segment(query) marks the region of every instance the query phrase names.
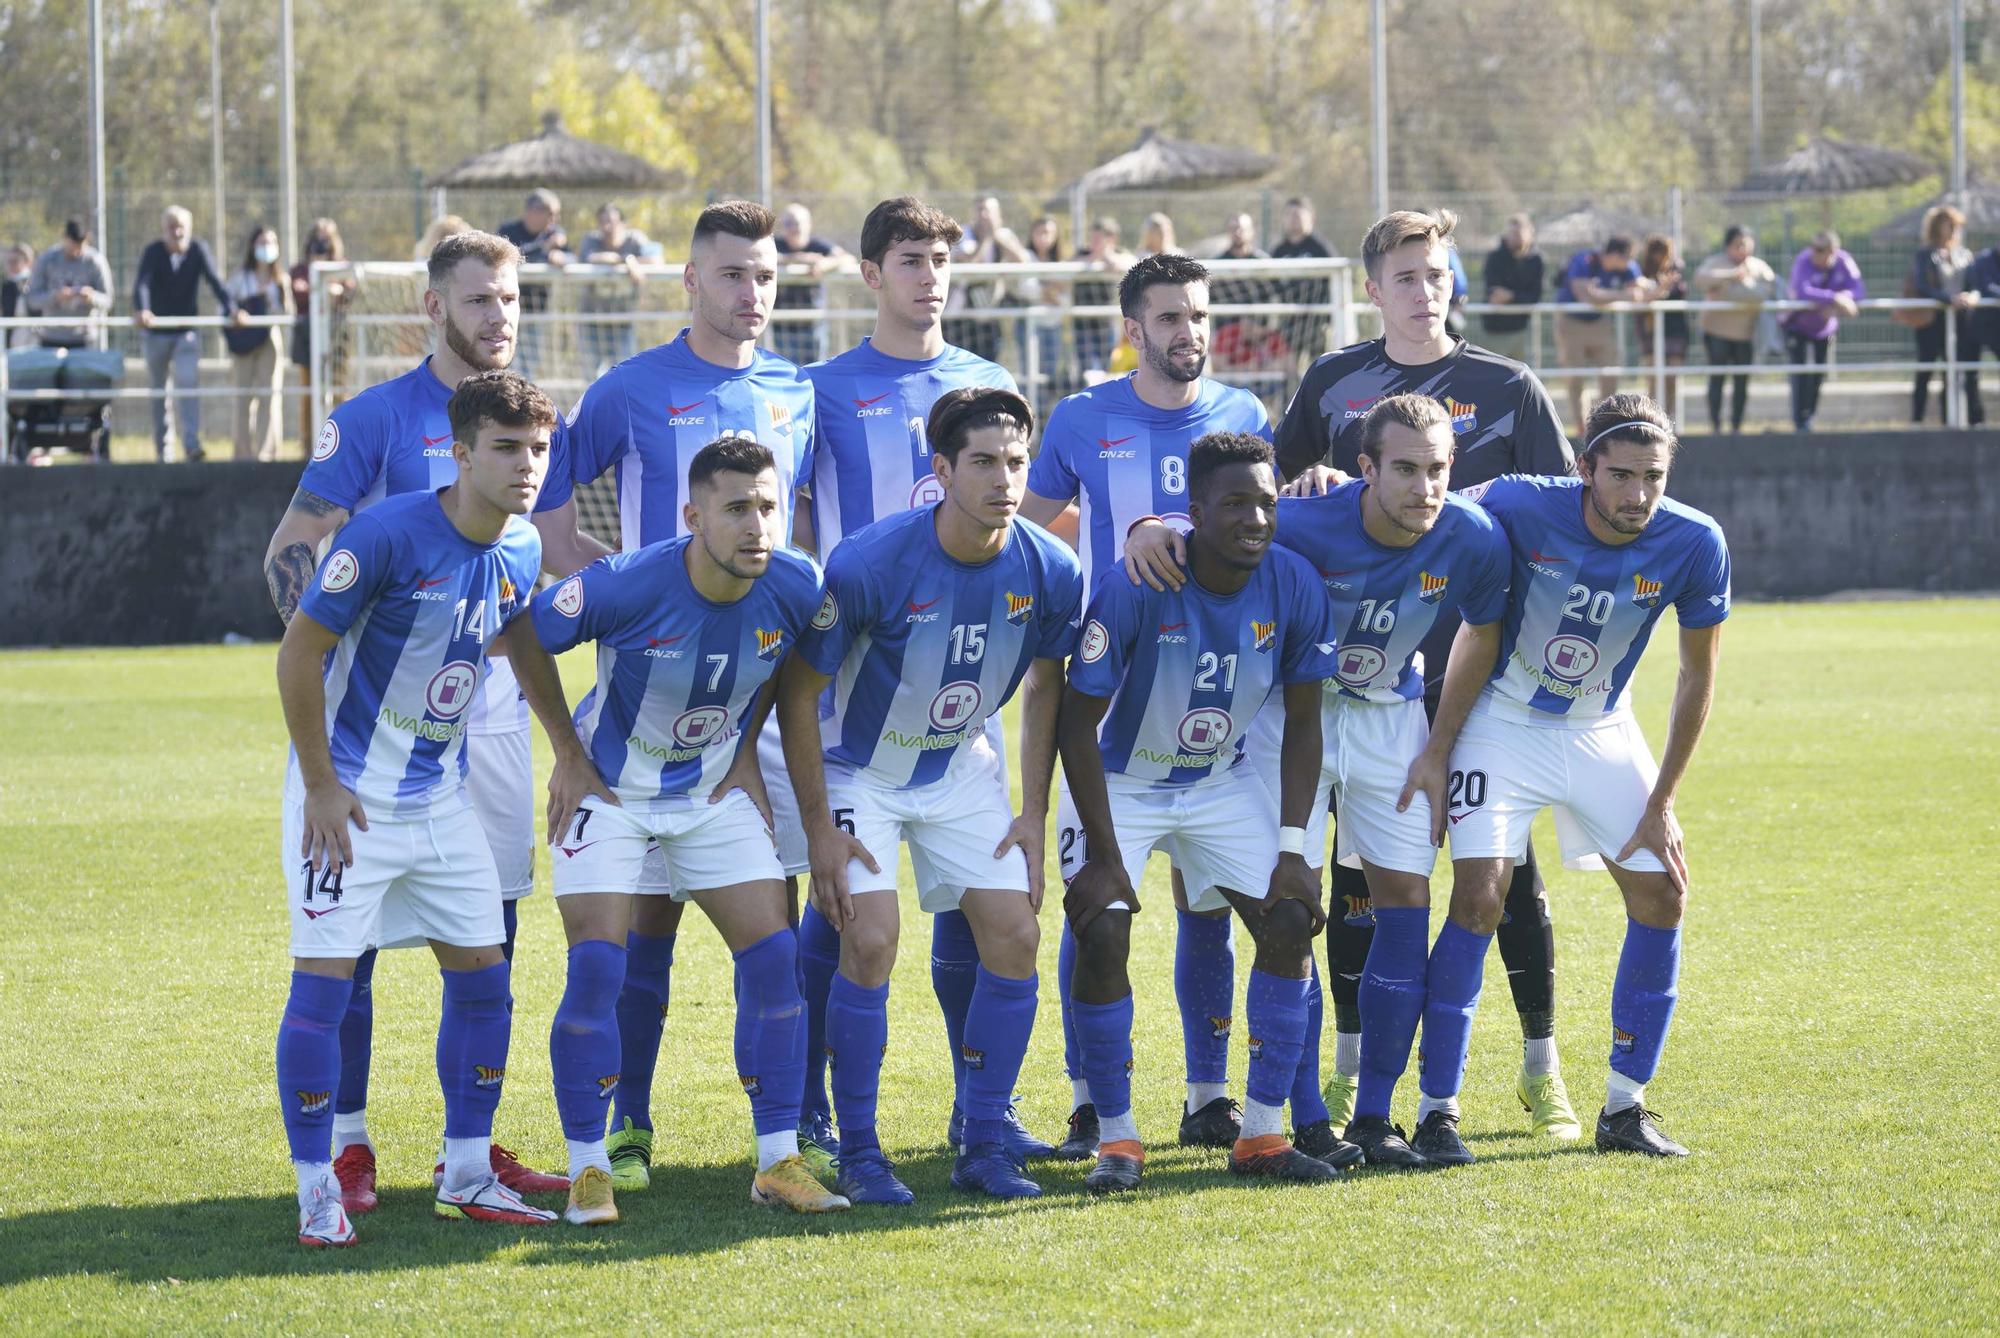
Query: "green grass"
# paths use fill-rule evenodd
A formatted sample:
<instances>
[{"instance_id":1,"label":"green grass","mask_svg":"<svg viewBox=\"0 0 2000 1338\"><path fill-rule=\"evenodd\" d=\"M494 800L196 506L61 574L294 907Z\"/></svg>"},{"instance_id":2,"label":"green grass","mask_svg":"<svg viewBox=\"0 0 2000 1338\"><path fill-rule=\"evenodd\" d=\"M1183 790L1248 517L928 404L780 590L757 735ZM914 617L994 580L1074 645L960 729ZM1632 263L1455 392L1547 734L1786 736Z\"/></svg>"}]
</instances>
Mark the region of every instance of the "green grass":
<instances>
[{"instance_id":1,"label":"green grass","mask_svg":"<svg viewBox=\"0 0 2000 1338\"><path fill-rule=\"evenodd\" d=\"M1042 1201L998 1208L953 1193L941 1142L950 1086L918 912L906 900L906 959L895 983L881 1130L920 1203L812 1222L749 1205L746 1104L732 1076L728 958L712 931L688 921L655 1101L663 1133L654 1189L623 1199L624 1223L600 1233L434 1223L425 1200L440 1111L431 1054L438 980L426 954L388 954L379 972L372 1118L387 1188L355 1251L300 1251L272 1074L273 1038L286 984L286 927L275 870L282 746L269 646L0 655L0 1331L98 1331L627 1328L996 1331L1935 1330L1988 1328L1996 1305L1993 980L2000 976L2000 828L1993 797L2000 732L2000 602L1744 606L1728 625L1720 698L1681 805L1694 872L1680 1010L1653 1100L1696 1156L1673 1166L1548 1150L1529 1139L1510 1094L1519 1041L1497 959L1473 1038L1464 1127L1481 1164L1458 1172L1293 1189L1232 1184L1219 1154L1171 1148L1180 1066L1163 861L1154 860L1138 932L1137 1112L1155 1151L1138 1197L1100 1204L1081 1193L1081 1167L1044 1168ZM1607 878L1554 871L1564 1069L1586 1124L1602 1098L1608 989L1623 919ZM524 906L515 1043L498 1131L533 1163L562 1161L543 1041L561 984L560 926L546 888ZM1068 1110L1053 992L1056 910L1044 908L1043 1009L1022 1086L1029 1123L1053 1134ZM1673 670L1670 634L1641 669L1639 713L1657 747Z\"/></svg>"}]
</instances>

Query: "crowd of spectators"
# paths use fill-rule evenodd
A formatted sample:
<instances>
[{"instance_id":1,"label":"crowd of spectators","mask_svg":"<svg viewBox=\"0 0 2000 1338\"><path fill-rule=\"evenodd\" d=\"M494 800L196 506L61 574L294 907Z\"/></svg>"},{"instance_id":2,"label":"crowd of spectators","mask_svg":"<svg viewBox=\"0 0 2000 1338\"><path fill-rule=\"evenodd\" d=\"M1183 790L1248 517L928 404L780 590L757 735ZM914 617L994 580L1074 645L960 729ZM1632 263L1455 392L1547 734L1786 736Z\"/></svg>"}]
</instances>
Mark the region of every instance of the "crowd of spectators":
<instances>
[{"instance_id":1,"label":"crowd of spectators","mask_svg":"<svg viewBox=\"0 0 2000 1338\"><path fill-rule=\"evenodd\" d=\"M1455 255L1451 329L1506 357L1538 364L1537 323L1527 311L1485 310L1471 323L1461 310L1469 298L1490 309L1573 303L1543 323L1551 330L1560 378L1571 422L1579 421L1587 381L1612 394L1619 364L1684 368L1694 353L1707 365L1705 416L1712 432L1743 430L1754 364L1782 359L1790 365L1790 417L1795 430L1811 431L1838 330L1868 296L1860 266L1831 229L1818 232L1781 275L1758 254L1756 234L1738 224L1690 271L1669 237L1614 235L1550 264L1527 214L1512 215L1485 256L1476 292ZM271 459L277 454L286 354L305 386L312 360L311 264L348 258L335 220L315 218L288 268L281 236L259 222L246 233L239 263L225 272L187 209L171 206L139 258L129 294L151 399L152 437L157 458L203 459L199 365L204 291L225 324L237 459ZM1219 234L1183 247L1167 213L1146 216L1136 249L1127 249L1116 217L1096 217L1073 246L1054 215L1036 216L1021 235L1008 225L997 196L978 200L954 258L966 264L1081 263L1076 277L977 275L953 285L947 309L948 339L984 357L1036 365L1043 390L1060 394L1137 364L1117 317L1103 312L1061 320L1009 318L1008 308L1113 308L1122 274L1143 256L1181 250L1215 261L1330 258L1337 252L1318 232L1310 199L1286 199L1278 237L1265 249L1252 213L1230 214ZM1944 416L1946 393L1932 397L1933 369L1956 344L1966 422L1984 422L1976 359L1986 346L2000 352L2000 247L1973 253L1957 208L1930 209L1899 295L1936 304L1891 313L1911 330L1917 364L1909 398L1912 423ZM582 281L572 297L581 373L591 378L638 350L634 318L660 245L629 224L616 201L599 205L592 231L572 245L557 194L537 188L497 230L532 263L560 267L579 261L611 272ZM0 251L0 316L74 317L76 322L7 333L8 346L82 347L93 339L91 319L113 312L118 286L84 219L68 219L57 242L39 251L18 242ZM1326 345L1330 279L1233 274L1222 269L1211 287L1215 305L1307 308L1279 316L1234 312L1215 318L1211 362L1221 375L1263 372ZM824 277L857 264L837 242L815 231L811 210L796 201L781 211L777 238L784 283L775 304L787 314L825 310ZM775 351L802 364L831 354L825 320L785 317L772 324ZM545 356L549 288L525 287L517 368L532 376ZM449 214L432 221L412 253L424 260L441 238L473 225ZM336 279L321 288L337 320L350 288ZM1720 305L1694 313L1652 307L1685 299ZM314 406L298 395L298 433L309 434ZM1780 314L1765 307L1783 297L1813 304Z\"/></svg>"}]
</instances>

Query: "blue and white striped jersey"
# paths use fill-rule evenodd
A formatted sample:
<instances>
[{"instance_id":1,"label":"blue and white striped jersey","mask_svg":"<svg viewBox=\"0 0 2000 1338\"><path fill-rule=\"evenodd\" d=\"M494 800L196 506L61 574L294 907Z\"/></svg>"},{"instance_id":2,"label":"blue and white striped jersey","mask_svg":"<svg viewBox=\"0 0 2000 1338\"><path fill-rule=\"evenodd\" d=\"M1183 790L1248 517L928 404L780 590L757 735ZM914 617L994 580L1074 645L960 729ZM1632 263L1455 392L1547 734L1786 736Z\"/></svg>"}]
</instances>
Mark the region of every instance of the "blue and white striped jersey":
<instances>
[{"instance_id":1,"label":"blue and white striped jersey","mask_svg":"<svg viewBox=\"0 0 2000 1338\"><path fill-rule=\"evenodd\" d=\"M1465 492L1492 514L1510 540L1512 588L1504 635L1489 694L1582 728L1620 709L1627 683L1665 606L1673 604L1682 628L1706 628L1724 621L1730 610L1730 564L1724 535L1711 516L1667 498L1641 534L1625 545L1603 544L1588 531L1582 509L1587 503L1582 479L1507 475Z\"/></svg>"},{"instance_id":2,"label":"blue and white striped jersey","mask_svg":"<svg viewBox=\"0 0 2000 1338\"><path fill-rule=\"evenodd\" d=\"M1064 659L1074 646L1082 599L1082 574L1068 546L1031 522L1015 519L999 556L973 567L948 556L936 535L934 507L906 511L860 529L839 546L826 565L826 599L800 645L806 661L834 680L822 705L822 736L829 764L855 771L888 788L909 788L942 778L962 745L983 735L987 719L1010 698L1034 658Z\"/></svg>"},{"instance_id":3,"label":"blue and white striped jersey","mask_svg":"<svg viewBox=\"0 0 2000 1338\"><path fill-rule=\"evenodd\" d=\"M1043 498L1079 501L1079 550L1087 584L1118 561L1129 527L1142 516L1157 515L1183 529L1187 528L1187 454L1191 442L1212 431L1243 431L1271 439L1271 426L1264 405L1248 391L1203 378L1195 401L1185 409L1161 410L1139 399L1128 376L1097 385L1062 399L1050 415L1028 477L1028 489Z\"/></svg>"},{"instance_id":4,"label":"blue and white striped jersey","mask_svg":"<svg viewBox=\"0 0 2000 1338\"><path fill-rule=\"evenodd\" d=\"M1286 684L1319 681L1331 674L1334 652L1328 629L1329 606L1310 563L1296 554L1274 545L1241 591L1219 595L1189 579L1177 593L1133 584L1119 566L1099 576L1069 679L1071 688L1111 702L1098 732L1105 771L1172 789L1218 778L1243 760L1245 737L1257 712Z\"/></svg>"},{"instance_id":5,"label":"blue and white striped jersey","mask_svg":"<svg viewBox=\"0 0 2000 1338\"><path fill-rule=\"evenodd\" d=\"M325 670L327 726L335 773L374 818L416 819L457 796L465 774L466 716L479 688L481 655L510 621L526 609L540 565L540 536L524 517L512 518L495 544L478 545L459 533L432 492L391 496L364 511L339 532L313 583L301 597L299 611L340 636Z\"/></svg>"},{"instance_id":6,"label":"blue and white striped jersey","mask_svg":"<svg viewBox=\"0 0 2000 1338\"><path fill-rule=\"evenodd\" d=\"M921 361L898 358L878 352L866 337L858 347L804 369L816 393L814 465L811 486L815 538L820 552L829 555L844 536L874 521L912 508L933 506L944 497L933 470L925 426L933 404L948 391L968 386L1018 387L1006 368L949 344L938 357Z\"/></svg>"},{"instance_id":7,"label":"blue and white striped jersey","mask_svg":"<svg viewBox=\"0 0 2000 1338\"><path fill-rule=\"evenodd\" d=\"M1443 611L1455 608L1464 621L1477 625L1496 622L1506 612L1510 556L1506 538L1488 514L1450 493L1432 530L1406 549L1377 544L1364 530L1360 508L1368 485L1357 479L1316 497L1283 497L1278 501L1276 543L1305 557L1317 571L1331 601L1331 633L1339 648L1327 685L1328 694L1386 704L1423 697L1425 672L1414 663L1420 646Z\"/></svg>"},{"instance_id":8,"label":"blue and white striped jersey","mask_svg":"<svg viewBox=\"0 0 2000 1338\"><path fill-rule=\"evenodd\" d=\"M794 489L811 484L813 447L813 390L796 364L760 348L747 368L727 368L705 361L691 349L685 329L674 341L643 351L611 368L588 387L553 436L549 474L536 505L537 512L553 509L572 499L574 486L591 482L615 467L623 549L630 550L687 534L682 512L690 463L701 448L724 434L751 437L773 450L780 482L781 540L790 543Z\"/></svg>"},{"instance_id":9,"label":"blue and white striped jersey","mask_svg":"<svg viewBox=\"0 0 2000 1338\"><path fill-rule=\"evenodd\" d=\"M597 684L575 711L576 731L602 776L624 803L644 803L676 796L705 798L731 765L751 704L822 604L820 571L811 558L783 548L773 553L770 567L743 598L727 605L710 602L695 590L686 568L687 537L601 559L535 598L530 609L539 639L554 654L587 640L597 642Z\"/></svg>"}]
</instances>

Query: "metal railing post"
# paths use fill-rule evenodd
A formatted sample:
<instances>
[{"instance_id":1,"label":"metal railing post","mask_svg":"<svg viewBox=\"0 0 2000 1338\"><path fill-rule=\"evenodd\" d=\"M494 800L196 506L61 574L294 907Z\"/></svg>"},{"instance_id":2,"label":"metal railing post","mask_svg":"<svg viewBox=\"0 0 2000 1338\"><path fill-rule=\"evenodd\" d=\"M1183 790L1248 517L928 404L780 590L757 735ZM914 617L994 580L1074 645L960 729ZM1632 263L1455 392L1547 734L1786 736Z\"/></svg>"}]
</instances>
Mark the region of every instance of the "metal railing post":
<instances>
[{"instance_id":1,"label":"metal railing post","mask_svg":"<svg viewBox=\"0 0 2000 1338\"><path fill-rule=\"evenodd\" d=\"M1964 428L1966 407L1963 400L1958 361L1955 308L1946 303L1939 318L1944 322L1945 349L1947 425L1953 428Z\"/></svg>"}]
</instances>

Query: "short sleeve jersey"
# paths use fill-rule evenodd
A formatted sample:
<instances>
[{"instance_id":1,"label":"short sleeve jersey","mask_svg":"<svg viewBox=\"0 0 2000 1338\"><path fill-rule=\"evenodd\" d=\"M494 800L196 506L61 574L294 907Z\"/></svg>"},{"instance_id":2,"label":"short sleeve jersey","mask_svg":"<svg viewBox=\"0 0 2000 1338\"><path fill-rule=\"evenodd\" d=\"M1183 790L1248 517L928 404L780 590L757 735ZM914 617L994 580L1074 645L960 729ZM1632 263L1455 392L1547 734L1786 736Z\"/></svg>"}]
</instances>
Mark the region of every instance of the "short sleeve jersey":
<instances>
[{"instance_id":1,"label":"short sleeve jersey","mask_svg":"<svg viewBox=\"0 0 2000 1338\"><path fill-rule=\"evenodd\" d=\"M588 387L554 435L548 476L535 509L552 510L571 500L575 488L615 469L622 547L631 550L686 534L682 513L689 465L702 447L724 434L751 437L773 450L780 482L781 534L789 542L794 490L810 483L813 447L813 390L798 366L759 348L746 368L726 368L703 360L690 348L685 328L674 341L643 351L611 368Z\"/></svg>"},{"instance_id":2,"label":"short sleeve jersey","mask_svg":"<svg viewBox=\"0 0 2000 1338\"><path fill-rule=\"evenodd\" d=\"M340 637L325 669L326 722L335 774L375 819L417 820L456 800L467 769L463 745L468 711L478 693L482 654L510 621L526 609L540 565L540 536L526 518L512 517L496 542L482 545L465 538L448 519L435 493L400 494L369 508L340 531L298 610Z\"/></svg>"},{"instance_id":3,"label":"short sleeve jersey","mask_svg":"<svg viewBox=\"0 0 2000 1338\"><path fill-rule=\"evenodd\" d=\"M819 568L809 557L784 548L774 552L768 569L742 598L726 605L709 601L695 589L686 568L687 537L600 559L536 597L530 609L538 638L554 654L588 640L597 643L597 684L574 713L577 733L593 762L622 802L640 804L705 797L728 770L754 700L821 605Z\"/></svg>"},{"instance_id":4,"label":"short sleeve jersey","mask_svg":"<svg viewBox=\"0 0 2000 1338\"><path fill-rule=\"evenodd\" d=\"M1630 677L1663 610L1672 604L1682 628L1705 628L1723 622L1730 610L1730 563L1724 536L1711 516L1666 498L1645 530L1627 545L1603 544L1588 531L1581 508L1587 504L1581 479L1506 476L1469 493L1493 516L1509 539L1512 589L1503 637L1489 693L1548 716L1551 722L1587 726L1621 709Z\"/></svg>"},{"instance_id":5,"label":"short sleeve jersey","mask_svg":"<svg viewBox=\"0 0 2000 1338\"><path fill-rule=\"evenodd\" d=\"M1098 733L1105 771L1162 788L1184 787L1216 779L1244 760L1246 734L1256 714L1284 684L1321 681L1331 672L1334 652L1328 625L1328 605L1310 562L1275 545L1241 591L1220 596L1191 579L1177 592L1152 590L1113 567L1098 578L1068 681L1074 690L1111 701Z\"/></svg>"},{"instance_id":6,"label":"short sleeve jersey","mask_svg":"<svg viewBox=\"0 0 2000 1338\"><path fill-rule=\"evenodd\" d=\"M1187 455L1192 442L1209 432L1240 431L1271 439L1270 421L1261 401L1248 391L1203 378L1193 403L1181 409L1159 409L1140 400L1129 376L1105 382L1062 399L1049 416L1027 482L1031 492L1056 501L1078 500L1080 513L1079 549L1086 583L1117 562L1128 530L1139 518L1154 514L1183 529L1187 528Z\"/></svg>"},{"instance_id":7,"label":"short sleeve jersey","mask_svg":"<svg viewBox=\"0 0 2000 1338\"><path fill-rule=\"evenodd\" d=\"M1581 251L1572 256L1565 266L1557 286L1556 299L1562 302L1575 302L1580 300L1575 293L1573 285L1577 280L1587 280L1605 288L1622 288L1632 286L1642 275L1637 261L1629 261L1624 267L1606 268L1598 251ZM1599 320L1604 317L1602 312L1570 312L1563 315L1582 320Z\"/></svg>"},{"instance_id":8,"label":"short sleeve jersey","mask_svg":"<svg viewBox=\"0 0 2000 1338\"><path fill-rule=\"evenodd\" d=\"M1331 633L1339 648L1326 686L1330 695L1384 704L1422 698L1425 678L1415 660L1434 623L1450 610L1474 624L1494 623L1506 613L1510 560L1506 537L1482 508L1450 493L1432 530L1406 549L1378 544L1363 528L1361 509L1368 486L1357 479L1318 497L1282 497L1278 504L1276 543L1301 555L1313 566L1330 599Z\"/></svg>"},{"instance_id":9,"label":"short sleeve jersey","mask_svg":"<svg viewBox=\"0 0 2000 1338\"><path fill-rule=\"evenodd\" d=\"M882 354L866 338L852 350L804 369L815 390L815 447L811 489L815 540L821 554L830 554L841 538L867 524L908 509L935 505L944 496L933 472L925 426L932 406L945 392L967 386L996 386L1015 391L1015 380L1003 366L951 345L936 358L912 361Z\"/></svg>"},{"instance_id":10,"label":"short sleeve jersey","mask_svg":"<svg viewBox=\"0 0 2000 1338\"><path fill-rule=\"evenodd\" d=\"M1072 651L1081 614L1082 576L1075 556L1064 543L1029 521L1014 519L1001 553L982 564L968 566L947 554L936 535L933 507L902 512L853 533L830 557L826 571L826 597L799 649L806 661L834 681L822 706L822 731L828 762L890 789L920 786L942 778L963 745L983 735L986 719L1006 704L1034 658L1062 659Z\"/></svg>"}]
</instances>

